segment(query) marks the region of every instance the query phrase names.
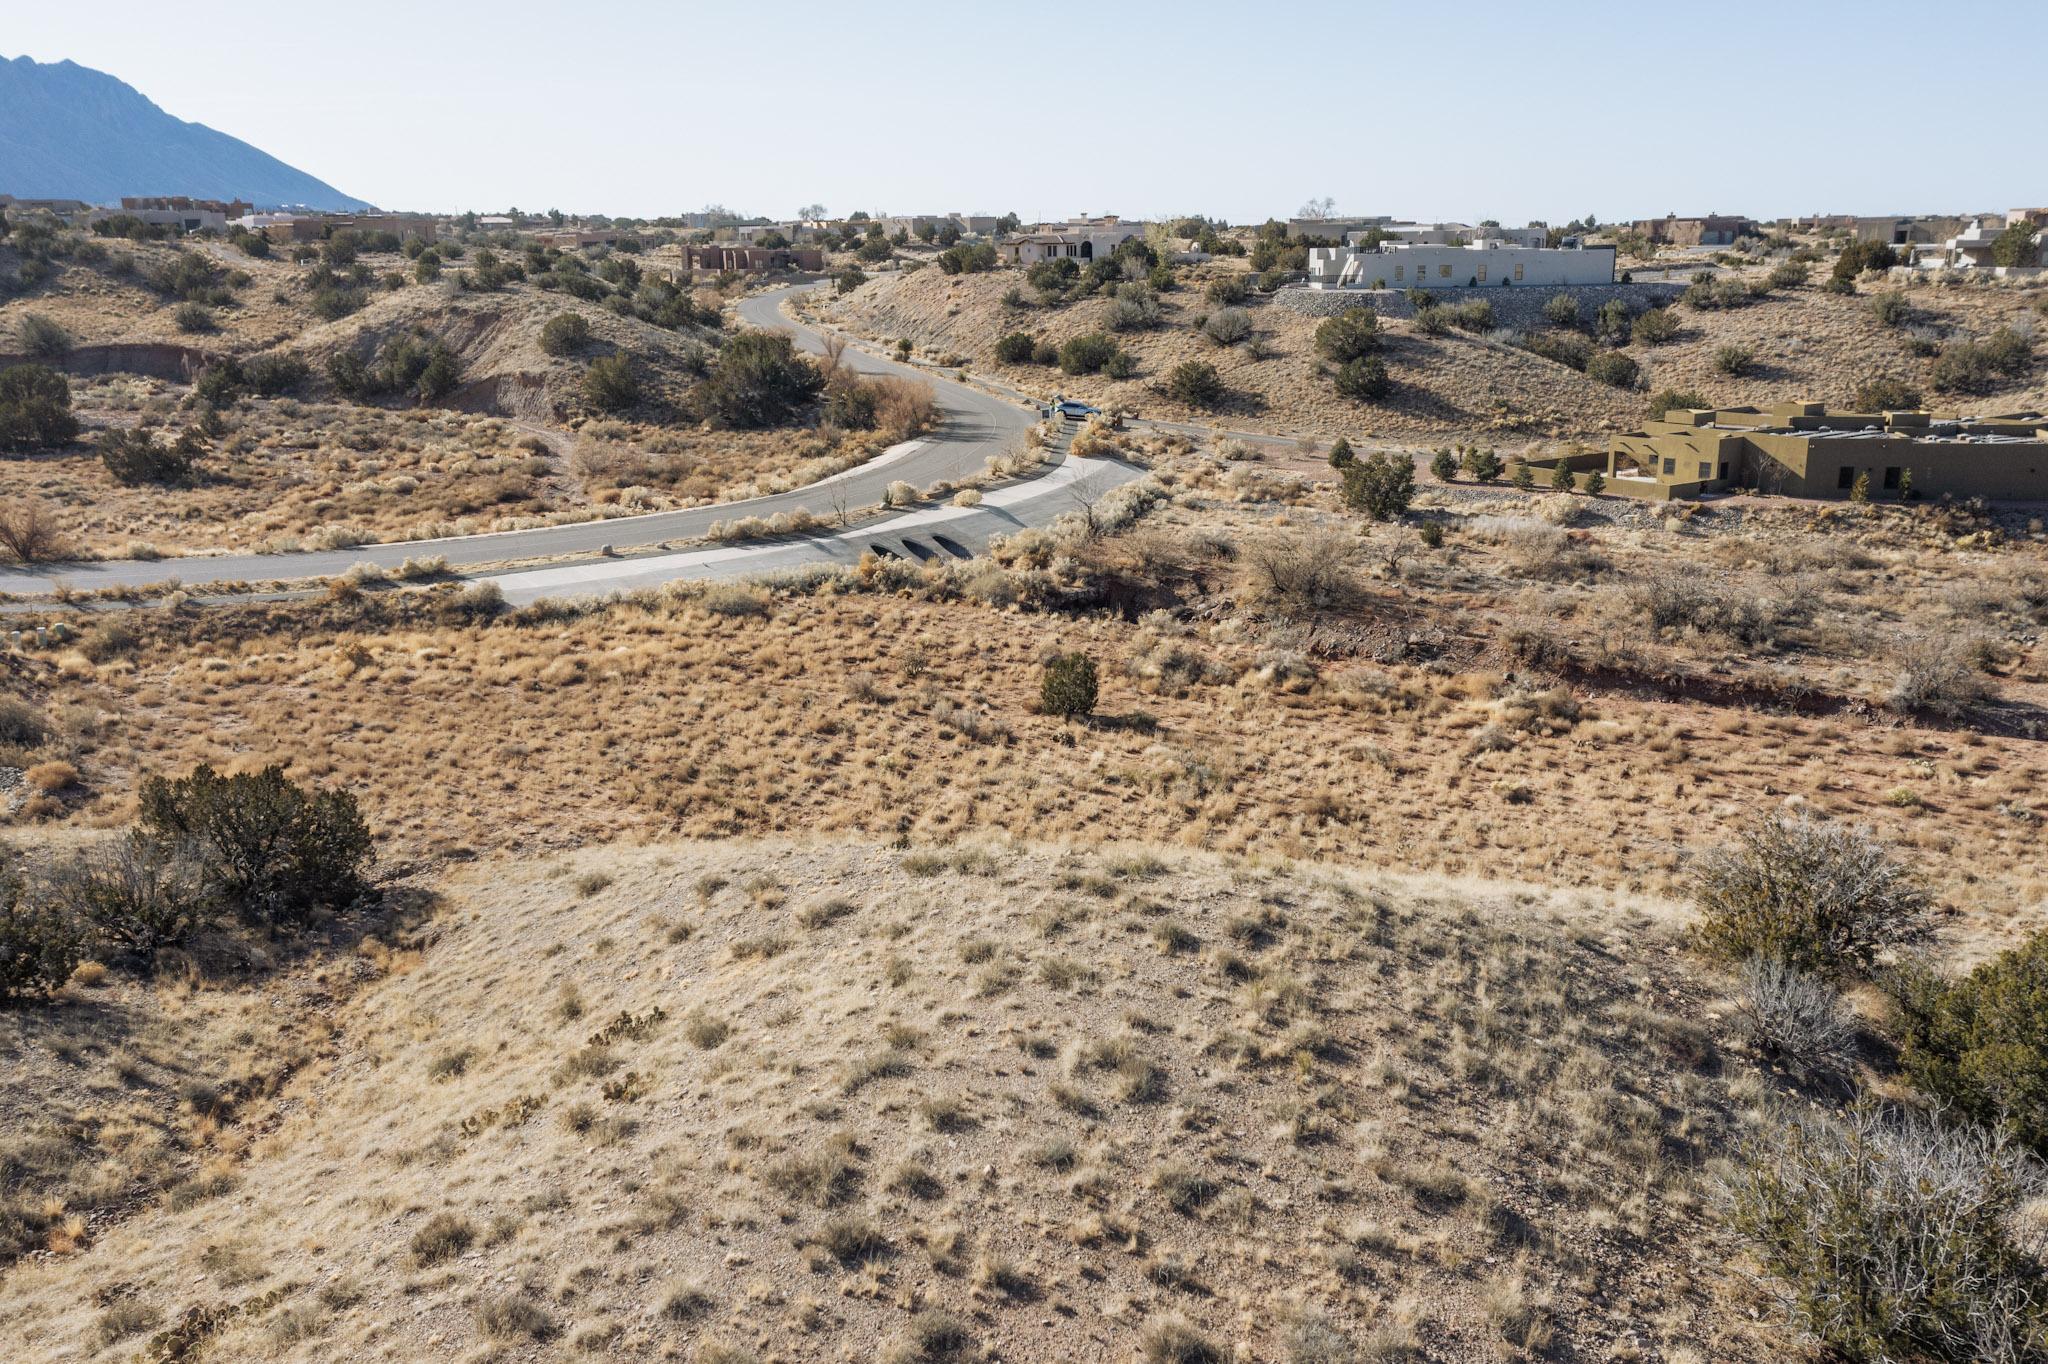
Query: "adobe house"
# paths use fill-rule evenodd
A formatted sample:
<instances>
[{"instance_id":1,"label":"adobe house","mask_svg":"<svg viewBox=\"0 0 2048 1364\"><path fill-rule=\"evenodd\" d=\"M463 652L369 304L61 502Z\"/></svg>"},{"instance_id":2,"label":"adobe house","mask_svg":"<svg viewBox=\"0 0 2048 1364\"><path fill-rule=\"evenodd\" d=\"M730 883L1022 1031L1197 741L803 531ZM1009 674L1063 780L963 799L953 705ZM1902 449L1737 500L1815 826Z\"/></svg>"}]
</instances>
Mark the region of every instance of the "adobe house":
<instances>
[{"instance_id":1,"label":"adobe house","mask_svg":"<svg viewBox=\"0 0 2048 1364\"><path fill-rule=\"evenodd\" d=\"M1767 408L1673 410L1641 430L1614 437L1607 454L1605 476L1609 491L1655 501L1741 488L1795 497L1847 498L1863 475L1871 498L1898 497L1909 483L1913 495L2029 500L2048 499L2048 418L2034 412L1969 418L1950 412L1907 411L1858 413L1827 409L1823 404L1785 402Z\"/></svg>"},{"instance_id":2,"label":"adobe house","mask_svg":"<svg viewBox=\"0 0 2048 1364\"><path fill-rule=\"evenodd\" d=\"M1697 246L1730 245L1741 236L1762 236L1762 230L1757 221L1741 215L1710 215L1682 218L1670 213L1665 219L1639 220L1632 224L1633 230L1655 243L1676 246Z\"/></svg>"},{"instance_id":3,"label":"adobe house","mask_svg":"<svg viewBox=\"0 0 2048 1364\"><path fill-rule=\"evenodd\" d=\"M1390 288L1459 288L1471 286L1514 286L1609 285L1615 283L1615 251L1612 245L1550 248L1515 245L1491 237L1461 246L1382 241L1373 248L1309 248L1307 278L1310 289Z\"/></svg>"}]
</instances>

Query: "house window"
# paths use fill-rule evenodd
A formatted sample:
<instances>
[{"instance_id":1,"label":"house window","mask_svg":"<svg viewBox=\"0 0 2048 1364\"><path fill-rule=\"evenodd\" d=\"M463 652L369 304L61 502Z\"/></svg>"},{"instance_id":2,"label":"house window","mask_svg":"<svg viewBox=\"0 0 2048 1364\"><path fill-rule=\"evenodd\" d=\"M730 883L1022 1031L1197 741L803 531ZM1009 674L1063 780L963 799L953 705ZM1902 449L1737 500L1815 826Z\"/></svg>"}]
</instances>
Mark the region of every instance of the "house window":
<instances>
[{"instance_id":1,"label":"house window","mask_svg":"<svg viewBox=\"0 0 2048 1364\"><path fill-rule=\"evenodd\" d=\"M1524 266L1520 264L1514 265L1513 277L1515 281L1519 282L1523 280L1524 276Z\"/></svg>"},{"instance_id":2,"label":"house window","mask_svg":"<svg viewBox=\"0 0 2048 1364\"><path fill-rule=\"evenodd\" d=\"M1667 457L1662 460L1662 474L1666 476L1675 476L1676 459Z\"/></svg>"},{"instance_id":3,"label":"house window","mask_svg":"<svg viewBox=\"0 0 2048 1364\"><path fill-rule=\"evenodd\" d=\"M1838 478L1837 487L1841 490L1848 490L1853 488L1857 471L1851 466L1845 466L1838 469Z\"/></svg>"},{"instance_id":4,"label":"house window","mask_svg":"<svg viewBox=\"0 0 2048 1364\"><path fill-rule=\"evenodd\" d=\"M1439 274L1441 278L1449 278L1451 274L1451 266L1447 263L1439 265Z\"/></svg>"},{"instance_id":5,"label":"house window","mask_svg":"<svg viewBox=\"0 0 2048 1364\"><path fill-rule=\"evenodd\" d=\"M1476 277L1479 282L1486 283L1488 272L1488 267L1481 265L1477 267L1477 273Z\"/></svg>"},{"instance_id":6,"label":"house window","mask_svg":"<svg viewBox=\"0 0 2048 1364\"><path fill-rule=\"evenodd\" d=\"M1895 490L1899 487L1901 471L1899 466L1889 466L1885 469L1882 486L1887 490Z\"/></svg>"},{"instance_id":7,"label":"house window","mask_svg":"<svg viewBox=\"0 0 2048 1364\"><path fill-rule=\"evenodd\" d=\"M1713 467L1711 461L1700 461L1698 465L1698 477L1701 482L1711 480Z\"/></svg>"},{"instance_id":8,"label":"house window","mask_svg":"<svg viewBox=\"0 0 2048 1364\"><path fill-rule=\"evenodd\" d=\"M1405 265L1396 265L1395 279L1400 280L1405 278Z\"/></svg>"},{"instance_id":9,"label":"house window","mask_svg":"<svg viewBox=\"0 0 2048 1364\"><path fill-rule=\"evenodd\" d=\"M1729 476L1729 467L1728 462L1724 461L1720 463L1718 477L1722 480L1726 480Z\"/></svg>"}]
</instances>

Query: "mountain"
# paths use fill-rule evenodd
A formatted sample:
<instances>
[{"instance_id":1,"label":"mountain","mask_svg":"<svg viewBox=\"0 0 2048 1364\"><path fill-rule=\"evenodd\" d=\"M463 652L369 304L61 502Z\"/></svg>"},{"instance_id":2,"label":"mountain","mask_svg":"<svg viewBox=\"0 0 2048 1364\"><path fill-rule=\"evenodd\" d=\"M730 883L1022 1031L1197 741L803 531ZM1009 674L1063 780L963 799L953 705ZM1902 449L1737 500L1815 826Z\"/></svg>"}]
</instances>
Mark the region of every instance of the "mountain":
<instances>
[{"instance_id":1,"label":"mountain","mask_svg":"<svg viewBox=\"0 0 2048 1364\"><path fill-rule=\"evenodd\" d=\"M125 195L173 195L246 200L260 207L299 205L328 210L362 210L370 206L230 135L172 117L134 88L109 75L65 61L44 65L25 56L0 62L0 191L22 198L74 198L95 203L114 203Z\"/></svg>"}]
</instances>

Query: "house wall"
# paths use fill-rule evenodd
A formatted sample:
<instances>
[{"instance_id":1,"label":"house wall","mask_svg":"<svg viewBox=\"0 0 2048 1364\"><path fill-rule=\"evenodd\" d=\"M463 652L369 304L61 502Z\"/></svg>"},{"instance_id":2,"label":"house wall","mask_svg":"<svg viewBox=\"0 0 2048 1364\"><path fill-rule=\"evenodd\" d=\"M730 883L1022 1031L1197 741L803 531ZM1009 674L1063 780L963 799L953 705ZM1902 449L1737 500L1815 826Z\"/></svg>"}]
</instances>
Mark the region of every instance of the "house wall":
<instances>
[{"instance_id":1,"label":"house wall","mask_svg":"<svg viewBox=\"0 0 2048 1364\"><path fill-rule=\"evenodd\" d=\"M1363 253L1349 248L1310 248L1308 278L1310 286L1371 288L1380 280L1389 289L1426 288L1497 287L1503 283L1525 287L1609 284L1614 283L1614 253L1611 248L1565 249L1405 246ZM1355 259L1358 268L1351 285L1339 286L1347 265Z\"/></svg>"}]
</instances>

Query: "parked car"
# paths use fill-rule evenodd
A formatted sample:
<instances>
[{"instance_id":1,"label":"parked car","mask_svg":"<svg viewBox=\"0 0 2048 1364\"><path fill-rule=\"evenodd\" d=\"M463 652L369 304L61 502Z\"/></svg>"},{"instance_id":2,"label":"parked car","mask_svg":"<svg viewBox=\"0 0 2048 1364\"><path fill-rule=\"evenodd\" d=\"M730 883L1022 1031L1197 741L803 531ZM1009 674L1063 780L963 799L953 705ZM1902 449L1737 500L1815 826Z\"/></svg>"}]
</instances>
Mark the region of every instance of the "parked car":
<instances>
[{"instance_id":1,"label":"parked car","mask_svg":"<svg viewBox=\"0 0 2048 1364\"><path fill-rule=\"evenodd\" d=\"M1044 410L1045 417L1076 420L1083 420L1088 417L1101 415L1101 409L1079 400L1068 400L1056 396L1051 405Z\"/></svg>"}]
</instances>

